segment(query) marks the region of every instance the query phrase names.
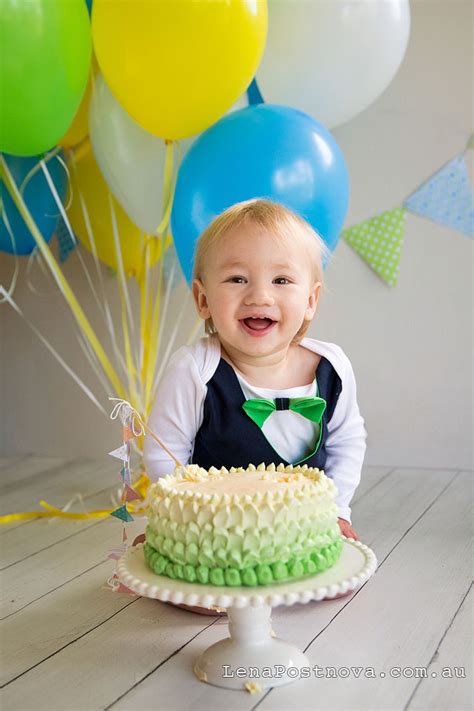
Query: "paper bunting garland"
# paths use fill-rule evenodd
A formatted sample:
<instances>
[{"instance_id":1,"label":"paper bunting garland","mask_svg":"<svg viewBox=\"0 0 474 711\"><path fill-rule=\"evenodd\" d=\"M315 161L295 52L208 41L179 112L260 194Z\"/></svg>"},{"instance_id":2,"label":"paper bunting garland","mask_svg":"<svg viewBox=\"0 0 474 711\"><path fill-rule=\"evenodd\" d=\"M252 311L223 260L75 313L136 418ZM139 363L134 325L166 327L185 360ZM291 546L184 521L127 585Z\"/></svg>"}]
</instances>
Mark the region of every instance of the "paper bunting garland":
<instances>
[{"instance_id":1,"label":"paper bunting garland","mask_svg":"<svg viewBox=\"0 0 474 711\"><path fill-rule=\"evenodd\" d=\"M442 168L406 199L401 207L384 213L345 230L341 236L378 275L391 286L395 286L397 281L406 214L406 210L422 216L463 233L470 237L474 237L474 197L464 155L458 155ZM474 149L474 134L472 134L466 146L466 151Z\"/></svg>"},{"instance_id":2,"label":"paper bunting garland","mask_svg":"<svg viewBox=\"0 0 474 711\"><path fill-rule=\"evenodd\" d=\"M406 215L406 211L402 208L395 208L356 225L344 231L341 235L345 240L374 271L387 283L393 287L397 282Z\"/></svg>"},{"instance_id":3,"label":"paper bunting garland","mask_svg":"<svg viewBox=\"0 0 474 711\"><path fill-rule=\"evenodd\" d=\"M474 238L474 205L473 196L464 156L459 154L426 182L405 201L404 207L413 212L466 234Z\"/></svg>"}]
</instances>

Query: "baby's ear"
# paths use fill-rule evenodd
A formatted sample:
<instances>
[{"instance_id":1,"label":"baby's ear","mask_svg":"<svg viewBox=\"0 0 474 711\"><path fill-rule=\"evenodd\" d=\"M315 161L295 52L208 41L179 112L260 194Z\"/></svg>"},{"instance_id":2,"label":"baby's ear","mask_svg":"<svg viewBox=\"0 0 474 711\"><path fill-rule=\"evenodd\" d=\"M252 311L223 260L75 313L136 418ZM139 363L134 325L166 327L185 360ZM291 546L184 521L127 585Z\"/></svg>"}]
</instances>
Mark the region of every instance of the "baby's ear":
<instances>
[{"instance_id":1,"label":"baby's ear","mask_svg":"<svg viewBox=\"0 0 474 711\"><path fill-rule=\"evenodd\" d=\"M308 305L307 305L305 318L311 320L315 315L320 295L321 289L321 282L315 282L312 286L308 298Z\"/></svg>"},{"instance_id":2,"label":"baby's ear","mask_svg":"<svg viewBox=\"0 0 474 711\"><path fill-rule=\"evenodd\" d=\"M205 289L203 283L198 279L194 279L192 283L192 291L195 304L197 310L199 315L203 319L208 319L210 315Z\"/></svg>"}]
</instances>

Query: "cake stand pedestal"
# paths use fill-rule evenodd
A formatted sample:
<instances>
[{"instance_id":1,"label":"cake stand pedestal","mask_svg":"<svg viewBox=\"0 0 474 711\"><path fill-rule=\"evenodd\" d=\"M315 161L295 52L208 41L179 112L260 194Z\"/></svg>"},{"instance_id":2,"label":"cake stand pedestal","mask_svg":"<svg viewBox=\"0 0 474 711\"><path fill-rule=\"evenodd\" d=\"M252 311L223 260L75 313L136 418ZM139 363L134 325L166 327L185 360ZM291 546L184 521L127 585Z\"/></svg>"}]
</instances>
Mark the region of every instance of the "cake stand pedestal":
<instances>
[{"instance_id":1,"label":"cake stand pedestal","mask_svg":"<svg viewBox=\"0 0 474 711\"><path fill-rule=\"evenodd\" d=\"M177 604L225 608L228 615L230 637L213 644L202 653L195 663L194 672L200 680L223 688L257 690L286 684L299 678L302 667L311 668L309 660L297 647L273 636L270 617L272 607L332 598L352 592L366 582L376 570L377 562L372 550L360 542L343 537L343 549L340 557L334 566L323 572L291 582L258 587L220 587L190 583L154 574L145 563L142 543L128 549L118 562L116 572L122 583L139 595Z\"/></svg>"}]
</instances>

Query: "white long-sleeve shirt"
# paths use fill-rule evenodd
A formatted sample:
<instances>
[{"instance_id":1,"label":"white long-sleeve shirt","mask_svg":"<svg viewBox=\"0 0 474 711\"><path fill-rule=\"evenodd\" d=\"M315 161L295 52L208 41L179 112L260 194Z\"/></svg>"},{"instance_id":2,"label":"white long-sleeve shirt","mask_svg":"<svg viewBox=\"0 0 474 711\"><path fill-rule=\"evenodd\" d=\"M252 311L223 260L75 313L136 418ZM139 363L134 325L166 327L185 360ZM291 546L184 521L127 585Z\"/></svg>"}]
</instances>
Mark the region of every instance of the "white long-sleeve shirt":
<instances>
[{"instance_id":1,"label":"white long-sleeve shirt","mask_svg":"<svg viewBox=\"0 0 474 711\"><path fill-rule=\"evenodd\" d=\"M170 359L159 385L148 425L183 463L191 462L195 437L203 421L204 407L208 383L217 369L221 356L221 347L217 336L205 336L193 345L180 347ZM350 502L359 483L366 446L366 430L357 404L355 379L351 363L341 348L335 344L304 337L300 345L324 357L331 363L341 380L342 389L333 414L328 423L328 435L325 443L326 455L325 473L332 478L338 490L336 501L339 516L351 522ZM311 421L289 410L282 410L271 413L261 430L274 449L287 461L298 461L313 450L316 435L315 426ZM174 462L151 437L146 436L144 448L144 459L148 475L154 480L173 471ZM279 390L257 387L248 383L236 372L237 377L246 399L257 397L273 398L280 397L300 397L316 395L316 383Z\"/></svg>"}]
</instances>

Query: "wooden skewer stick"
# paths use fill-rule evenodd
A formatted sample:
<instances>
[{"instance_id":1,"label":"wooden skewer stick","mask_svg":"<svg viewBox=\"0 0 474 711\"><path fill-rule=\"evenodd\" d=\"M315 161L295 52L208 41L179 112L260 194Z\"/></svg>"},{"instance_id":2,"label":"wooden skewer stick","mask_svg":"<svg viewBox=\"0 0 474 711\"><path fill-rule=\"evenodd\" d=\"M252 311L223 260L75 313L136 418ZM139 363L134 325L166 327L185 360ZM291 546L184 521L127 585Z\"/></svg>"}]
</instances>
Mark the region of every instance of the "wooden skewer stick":
<instances>
[{"instance_id":1,"label":"wooden skewer stick","mask_svg":"<svg viewBox=\"0 0 474 711\"><path fill-rule=\"evenodd\" d=\"M168 448L154 432L138 417L141 426L147 431L147 432L174 461L176 465L185 469L186 467L182 463Z\"/></svg>"}]
</instances>

